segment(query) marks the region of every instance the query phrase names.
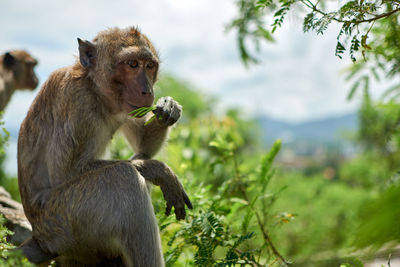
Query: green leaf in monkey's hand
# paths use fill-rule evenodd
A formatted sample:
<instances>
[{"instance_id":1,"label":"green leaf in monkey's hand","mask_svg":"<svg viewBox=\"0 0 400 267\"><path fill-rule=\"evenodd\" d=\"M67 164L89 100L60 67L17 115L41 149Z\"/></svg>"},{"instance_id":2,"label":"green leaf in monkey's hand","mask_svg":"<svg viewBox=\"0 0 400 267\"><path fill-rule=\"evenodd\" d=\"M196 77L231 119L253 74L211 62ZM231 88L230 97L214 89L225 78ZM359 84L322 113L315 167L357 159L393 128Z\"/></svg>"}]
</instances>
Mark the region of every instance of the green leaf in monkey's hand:
<instances>
[{"instance_id":1,"label":"green leaf in monkey's hand","mask_svg":"<svg viewBox=\"0 0 400 267\"><path fill-rule=\"evenodd\" d=\"M133 117L137 118L138 117L142 117L148 113L148 112L153 111L156 109L156 106L153 106L149 107L141 107L132 111L129 113L127 113ZM149 120L145 122L145 126L150 123L154 120L156 116L154 114Z\"/></svg>"}]
</instances>

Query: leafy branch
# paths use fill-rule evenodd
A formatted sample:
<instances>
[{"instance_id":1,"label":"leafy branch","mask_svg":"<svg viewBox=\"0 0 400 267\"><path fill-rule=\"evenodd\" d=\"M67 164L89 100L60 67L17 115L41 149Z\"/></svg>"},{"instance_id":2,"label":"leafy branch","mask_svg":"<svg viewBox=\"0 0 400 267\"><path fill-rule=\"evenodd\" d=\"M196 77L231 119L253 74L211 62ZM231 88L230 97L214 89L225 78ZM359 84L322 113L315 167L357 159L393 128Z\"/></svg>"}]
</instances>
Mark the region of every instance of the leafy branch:
<instances>
[{"instance_id":1,"label":"leafy branch","mask_svg":"<svg viewBox=\"0 0 400 267\"><path fill-rule=\"evenodd\" d=\"M262 233L265 244L269 247L277 259L282 263L287 265L291 264L281 255L272 241L264 223L261 218L261 216L258 211L254 207L254 205L250 205L251 210L253 211L256 217L259 228ZM262 161L263 164L261 166L265 168L261 172L261 177L265 178L267 174L271 167L272 162L280 149L281 143L279 139L274 145L270 152ZM237 160L236 153L232 153L232 159L234 163L234 167L235 171L236 179L240 179L241 175L240 174L239 166ZM249 203L251 203L248 193L244 187L243 183L239 183L239 189L242 194L243 199L244 199ZM262 186L264 192L268 185L270 178L262 185Z\"/></svg>"},{"instance_id":2,"label":"leafy branch","mask_svg":"<svg viewBox=\"0 0 400 267\"><path fill-rule=\"evenodd\" d=\"M237 155L237 147L232 143L225 142L221 139L211 142L210 145L214 146L223 151L223 153L227 158L232 160L234 171L234 180L239 192L240 192L241 196L247 205L251 213L255 215L258 227L262 234L265 246L269 248L278 261L285 265L289 265L291 263L286 260L278 250L270 237L270 235L259 211L254 207L259 195L265 195L265 192L271 179L274 174L274 170L272 166L273 161L280 150L281 144L280 140L276 141L269 152L262 158L260 165L260 170L257 176L258 177L256 181L257 185L256 188L261 190L258 192L251 192L257 197L251 198L250 193L245 183L241 181L243 179L243 175L240 170ZM247 228L250 219L245 219L244 224L248 224L242 228ZM271 204L275 200L271 200Z\"/></svg>"},{"instance_id":3,"label":"leafy branch","mask_svg":"<svg viewBox=\"0 0 400 267\"><path fill-rule=\"evenodd\" d=\"M399 11L400 11L400 6L388 12L385 12L381 14L376 14L368 12L371 8L375 10L375 5L371 4L372 5L365 5L365 8L361 8L364 2L365 1L359 1L361 5L357 5L357 1L351 1L341 8L342 13L341 11L331 12L337 16L331 16L331 20L341 23L350 23L355 24L368 23L376 21L383 18L388 17ZM373 16L367 19L360 19L356 17L350 20L342 19L343 15L343 11L348 12L351 10L347 10L348 6L357 11L361 14L365 14ZM318 3L314 4L308 0L301 0L300 2L305 6L309 8L314 12L316 12L324 16L328 16L330 14L325 12L318 8ZM396 5L400 5L400 1L390 1ZM384 2L386 1L382 1L382 3Z\"/></svg>"},{"instance_id":4,"label":"leafy branch","mask_svg":"<svg viewBox=\"0 0 400 267\"><path fill-rule=\"evenodd\" d=\"M375 26L375 22L380 22L390 17L397 16L400 10L400 1L396 0L384 0L380 1L364 0L350 0L341 5L335 10L325 11L326 6L324 1L319 0L315 2L308 0L238 0L237 4L239 8L239 15L240 19L235 19L227 29L238 29L238 39L241 57L244 63L257 63L258 61L248 50L248 44L247 39L253 39L256 44L257 52L259 49L259 40L262 39L269 41L273 40L272 35L278 27L283 26L286 15L292 10L301 10L297 7L303 7L310 12L304 16L303 23L303 32L314 31L318 34L323 34L331 23L335 22L341 25L337 38L337 43L335 51L335 55L342 59L343 53L347 50L352 61L356 61L356 52L360 51L364 59L366 58L366 52L372 50L373 47L367 42L371 29ZM265 20L273 16L273 22L270 30ZM262 36L255 33L262 31ZM257 31L248 30L256 28Z\"/></svg>"}]
</instances>

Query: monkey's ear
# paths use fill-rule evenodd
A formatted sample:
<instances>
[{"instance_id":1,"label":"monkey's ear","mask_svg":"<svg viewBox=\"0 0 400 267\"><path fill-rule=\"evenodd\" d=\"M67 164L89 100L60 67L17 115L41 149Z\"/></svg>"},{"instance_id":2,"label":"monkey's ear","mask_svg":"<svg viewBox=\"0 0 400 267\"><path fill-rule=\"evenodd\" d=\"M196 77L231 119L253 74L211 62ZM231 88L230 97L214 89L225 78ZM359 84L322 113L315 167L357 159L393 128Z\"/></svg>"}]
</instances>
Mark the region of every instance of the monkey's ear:
<instances>
[{"instance_id":1,"label":"monkey's ear","mask_svg":"<svg viewBox=\"0 0 400 267\"><path fill-rule=\"evenodd\" d=\"M94 44L86 40L82 40L79 38L77 38L79 46L79 56L81 65L85 68L93 67L95 65L96 59L96 48Z\"/></svg>"},{"instance_id":2,"label":"monkey's ear","mask_svg":"<svg viewBox=\"0 0 400 267\"><path fill-rule=\"evenodd\" d=\"M14 65L16 61L15 57L8 52L6 52L3 57L3 64L6 68L10 68Z\"/></svg>"}]
</instances>

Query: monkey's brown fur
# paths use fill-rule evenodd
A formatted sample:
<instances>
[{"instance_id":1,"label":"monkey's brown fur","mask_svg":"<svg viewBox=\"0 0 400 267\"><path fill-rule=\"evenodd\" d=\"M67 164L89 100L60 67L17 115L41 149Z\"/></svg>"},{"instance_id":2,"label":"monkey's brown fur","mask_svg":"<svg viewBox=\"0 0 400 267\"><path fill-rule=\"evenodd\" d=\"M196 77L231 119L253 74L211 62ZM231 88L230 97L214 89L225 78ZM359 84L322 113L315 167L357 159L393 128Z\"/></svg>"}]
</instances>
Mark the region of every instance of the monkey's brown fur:
<instances>
[{"instance_id":1,"label":"monkey's brown fur","mask_svg":"<svg viewBox=\"0 0 400 267\"><path fill-rule=\"evenodd\" d=\"M4 54L0 56L0 110L4 110L11 98L15 90L20 90L25 89L34 90L38 84L38 80L34 72L34 68L37 64L37 60L34 58L27 52L23 50L14 50Z\"/></svg>"},{"instance_id":2,"label":"monkey's brown fur","mask_svg":"<svg viewBox=\"0 0 400 267\"><path fill-rule=\"evenodd\" d=\"M181 112L181 108L171 97L158 100L156 114L163 116L161 120L155 120L148 125L143 126L149 116L139 119L133 119L126 113L141 106L150 106L154 99L152 87L157 78L158 66L158 56L151 42L135 28L121 29L113 28L99 33L92 42L79 40L80 61L71 66L55 71L45 83L34 101L21 127L18 142L18 175L21 197L26 215L33 227L33 237L21 247L29 260L39 263L57 256L63 266L79 266L103 263L116 258L121 258L124 266L164 266L158 228L145 180L160 186L167 201L167 215L173 205L178 219L185 218L185 204L191 209L190 202L177 178L167 166L159 161L149 160L160 148L166 138L169 126L175 123ZM138 155L131 161L108 161L99 159L113 135L120 128Z\"/></svg>"}]
</instances>

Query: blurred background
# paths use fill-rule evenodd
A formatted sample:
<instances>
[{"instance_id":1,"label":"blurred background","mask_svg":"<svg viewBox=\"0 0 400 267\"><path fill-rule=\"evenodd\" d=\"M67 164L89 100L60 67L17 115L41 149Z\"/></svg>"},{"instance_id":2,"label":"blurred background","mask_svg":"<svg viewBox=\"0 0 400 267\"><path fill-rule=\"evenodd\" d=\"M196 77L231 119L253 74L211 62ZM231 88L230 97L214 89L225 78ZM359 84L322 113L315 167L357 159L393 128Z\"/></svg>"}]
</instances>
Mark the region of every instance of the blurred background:
<instances>
[{"instance_id":1,"label":"blurred background","mask_svg":"<svg viewBox=\"0 0 400 267\"><path fill-rule=\"evenodd\" d=\"M0 53L15 49L27 49L39 62L36 71L41 85L55 69L72 64L78 54L77 37L90 40L100 31L110 27L138 26L154 43L161 56L161 77L157 87L159 96L171 95L183 105L184 117L174 131L168 145L160 155L182 178L197 206L188 222L178 224L171 219L162 217L163 203L159 191L155 190L155 205L161 225L167 266L211 266L236 260L250 266L278 266L290 261L299 266L360 266L364 263L376 266L374 261L394 255L392 261L394 267L400 233L397 179L399 148L398 122L400 118L397 97L382 98L398 90L398 73L388 77L383 67L376 75L370 74L371 64L392 66L399 57L393 48L392 59L364 61L361 52L363 45L357 52L357 61L353 64L349 49L341 60L337 55L337 36L342 24L333 22L320 35L313 31L304 33L303 21L308 12L302 1L250 1L218 0L186 1L178 0L140 1L135 0L97 1L29 1L16 0L0 2ZM18 200L17 186L10 181L17 175L16 146L19 127L39 89L32 91L16 91L3 114L4 128L10 132L2 164L2 181ZM264 37L257 37L256 44L249 37L243 44L260 61L256 64L247 61L240 46L240 24L233 23L243 16L252 24L259 14L263 16ZM113 141L108 154L115 158L127 158L132 153L118 136ZM375 23L376 29L369 41L391 35L392 40L399 40L398 32L386 29L388 21ZM277 12L289 2L299 2L285 11L284 23L270 35L271 27L280 16ZM354 2L361 6L374 1L327 1L322 9L342 7L347 2ZM202 227L204 220L216 224L216 233L208 232ZM256 16L245 8L265 5ZM394 2L394 9L397 1L382 1L381 14L392 7L383 2ZM397 13L391 16L391 23L397 24ZM193 241L187 236L199 236L199 240ZM211 245L212 251L202 251Z\"/></svg>"}]
</instances>

